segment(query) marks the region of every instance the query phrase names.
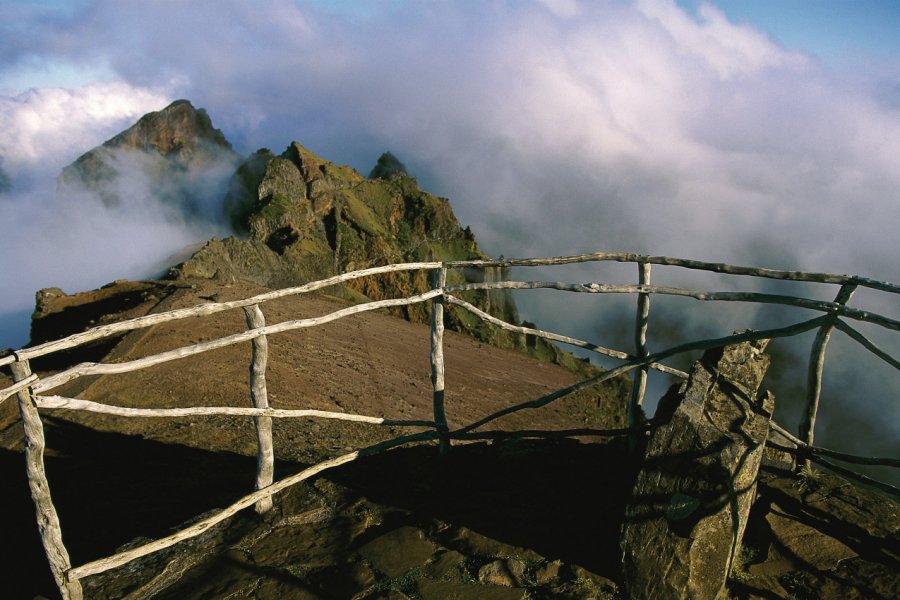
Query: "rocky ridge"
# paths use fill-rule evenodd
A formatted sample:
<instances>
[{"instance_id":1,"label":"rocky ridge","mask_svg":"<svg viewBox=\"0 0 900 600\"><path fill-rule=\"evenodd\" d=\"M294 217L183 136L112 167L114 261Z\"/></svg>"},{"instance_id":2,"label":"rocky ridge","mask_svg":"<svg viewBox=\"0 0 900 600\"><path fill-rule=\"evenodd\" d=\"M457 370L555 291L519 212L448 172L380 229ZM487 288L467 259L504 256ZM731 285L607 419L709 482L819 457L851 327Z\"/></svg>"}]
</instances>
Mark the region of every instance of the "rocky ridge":
<instances>
[{"instance_id":1,"label":"rocky ridge","mask_svg":"<svg viewBox=\"0 0 900 600\"><path fill-rule=\"evenodd\" d=\"M292 142L279 156L264 147L240 161L221 131L215 128L205 110L195 108L188 100L179 100L160 111L145 115L133 126L85 154L63 170L58 182L62 192L90 191L108 205L115 205L127 188L128 165L139 164L142 176L150 178L168 202L187 216L198 214L201 203L192 197L198 185L209 182L197 172L236 164L225 190L220 218L230 224L236 235L222 239L213 238L183 262L170 269L167 280L211 279L223 283L243 281L274 288L294 286L347 271L399 262L487 259L470 228L461 226L448 200L423 191L398 159L388 152L381 156L368 178L351 168L320 158L298 142ZM581 373L592 372L591 366L539 338L527 338L488 325L464 310L450 305L445 312L446 326L496 346L522 350L542 360L554 362ZM412 295L430 289L429 272L407 272L355 280L330 291L354 302ZM496 290L461 294L467 301L507 322L520 323L517 307L508 291ZM450 270L448 284L501 279L510 275L505 269ZM393 313L416 323L429 319L425 303L392 309ZM33 329L40 330L41 311L37 311Z\"/></svg>"}]
</instances>

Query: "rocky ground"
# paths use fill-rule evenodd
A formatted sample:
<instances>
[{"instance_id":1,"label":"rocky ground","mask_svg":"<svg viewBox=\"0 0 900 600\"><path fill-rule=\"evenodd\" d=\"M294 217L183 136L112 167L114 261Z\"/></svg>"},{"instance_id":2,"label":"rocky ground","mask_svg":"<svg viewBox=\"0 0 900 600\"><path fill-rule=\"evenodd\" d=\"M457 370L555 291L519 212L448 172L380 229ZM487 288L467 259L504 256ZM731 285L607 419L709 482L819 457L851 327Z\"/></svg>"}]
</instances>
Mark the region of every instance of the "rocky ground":
<instances>
[{"instance_id":1,"label":"rocky ground","mask_svg":"<svg viewBox=\"0 0 900 600\"><path fill-rule=\"evenodd\" d=\"M274 510L263 518L248 510L200 538L85 581L87 598L621 598L619 532L635 469L621 440L501 440L456 446L447 457L438 457L435 446L403 447L338 468L280 494ZM135 420L57 411L47 418L47 470L73 563L80 564L112 553L118 547L161 536L183 523L250 492L255 470L253 428L248 419ZM819 471L801 478L769 469L763 474L739 563L728 584L734 598L900 598L900 510L896 502ZM414 419L430 418L428 329L382 314L367 314L317 329L271 337L269 395L274 406L319 408ZM447 410L452 425L460 425L524 399L540 396L578 380L572 372L450 333L447 339ZM242 346L124 376L109 376L73 386L64 393L126 405L247 405L249 348ZM39 544L21 458L21 435L12 401L0 408L0 466L5 484L4 558L0 563L5 598L57 597ZM400 434L399 430L306 420L275 424L276 477L296 472L313 462ZM498 421L496 429L547 429L616 425L622 411L609 409L628 389L625 381L607 388ZM209 281L184 284L126 284L118 318L207 301L245 297L262 290L241 284L222 288ZM243 315L239 312L214 319L185 321L126 336L112 349L112 360L141 356L244 329ZM269 322L328 312L339 306L331 299L284 300L265 310Z\"/></svg>"}]
</instances>

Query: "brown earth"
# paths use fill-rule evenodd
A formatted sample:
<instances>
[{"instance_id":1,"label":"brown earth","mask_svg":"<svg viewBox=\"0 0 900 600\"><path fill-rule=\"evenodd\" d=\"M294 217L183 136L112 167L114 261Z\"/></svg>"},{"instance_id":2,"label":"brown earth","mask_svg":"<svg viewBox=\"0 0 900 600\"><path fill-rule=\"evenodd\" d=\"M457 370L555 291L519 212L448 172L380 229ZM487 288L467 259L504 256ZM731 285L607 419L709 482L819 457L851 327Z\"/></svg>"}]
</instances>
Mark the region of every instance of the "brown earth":
<instances>
[{"instance_id":1,"label":"brown earth","mask_svg":"<svg viewBox=\"0 0 900 600\"><path fill-rule=\"evenodd\" d=\"M439 458L433 444L400 448L329 471L278 495L275 509L262 518L247 510L199 538L85 581L86 598L393 598L619 598L619 530L634 471L622 441L510 440L456 445L448 456ZM249 418L131 419L65 411L44 411L48 441L47 470L74 565L111 554L121 546L160 536L203 513L227 505L253 489L255 437ZM802 478L771 470L764 474L748 527L742 559L728 586L734 598L900 598L900 510L895 502L824 473ZM430 419L431 400L428 328L378 313L364 313L323 327L271 336L268 381L272 406L314 408L411 419ZM248 405L249 343L130 374L97 378L56 393L129 406ZM456 427L522 400L538 397L577 381L575 374L515 352L483 346L466 336L446 333L447 415ZM37 535L21 457L21 433L13 400L0 407L0 459L6 500L0 578L8 598L57 597ZM314 462L400 434L398 429L301 418L275 421L276 478L295 472ZM601 390L500 419L491 429L551 429L621 425L621 404L628 387L624 380ZM139 357L246 329L241 311L182 321L126 335L111 351L110 360ZM185 287L153 282L127 290L143 298L109 320L207 301L242 298L265 290L240 284L224 287L198 280ZM328 313L342 304L322 296L284 300L263 306L268 322Z\"/></svg>"},{"instance_id":2,"label":"brown earth","mask_svg":"<svg viewBox=\"0 0 900 600\"><path fill-rule=\"evenodd\" d=\"M316 327L270 336L267 381L269 402L275 408L306 408L414 420L432 420L429 328L377 312L368 312ZM57 394L125 406L249 406L250 344L241 344L122 375L83 378L53 391ZM462 426L521 401L542 396L580 380L576 374L558 366L539 362L523 353L489 346L454 331L445 331L444 343L446 378L446 413L451 428ZM133 434L158 441L254 455L256 443L252 420L238 417L215 417L188 419L135 419L68 411L55 411L67 419L99 430ZM275 445L278 458L307 462L401 435L402 429L366 425L348 426L328 421L280 420L275 427ZM625 378L541 410L537 422L534 411L519 412L497 421L503 429L598 427L620 427L625 423L620 399L629 387ZM241 309L204 317L171 322L127 334L106 357L105 362L129 360L243 331L248 328ZM203 279L176 285L153 284L153 291L139 290L134 283L119 283L128 301L124 311L89 321L93 324L215 301L242 299L268 290L243 282L225 286ZM347 306L347 302L328 296L296 296L266 303L263 308L268 324L323 315ZM69 311L92 305L96 296L109 306L110 288L84 294L80 303L68 298L59 302ZM56 360L44 366L58 369L65 365ZM84 360L84 356L68 356L67 363ZM135 305L135 296L144 296L145 302ZM86 307L75 315L91 314Z\"/></svg>"}]
</instances>

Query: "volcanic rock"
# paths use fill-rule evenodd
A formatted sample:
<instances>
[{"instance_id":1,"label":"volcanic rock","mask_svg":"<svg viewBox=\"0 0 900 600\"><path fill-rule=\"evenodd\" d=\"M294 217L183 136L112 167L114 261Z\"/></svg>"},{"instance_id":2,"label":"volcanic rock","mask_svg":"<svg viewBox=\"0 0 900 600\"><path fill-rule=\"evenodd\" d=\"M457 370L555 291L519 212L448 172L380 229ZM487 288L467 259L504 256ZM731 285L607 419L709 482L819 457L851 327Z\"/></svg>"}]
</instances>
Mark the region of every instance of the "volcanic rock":
<instances>
[{"instance_id":1,"label":"volcanic rock","mask_svg":"<svg viewBox=\"0 0 900 600\"><path fill-rule=\"evenodd\" d=\"M400 262L487 259L470 228L462 228L448 200L423 191L394 155L382 155L369 179L347 166L338 165L316 155L296 141L278 156L263 147L240 165L229 183L224 205L225 218L242 238L215 239L169 274L172 279L215 278L226 282L243 280L274 288L294 286L353 270ZM447 328L472 334L476 339L497 346L525 350L546 360L585 370L569 355L541 339L529 339L494 328L452 305L445 311ZM430 289L429 272L395 273L348 282L335 293L355 302L413 295ZM519 324L519 315L508 289L459 294L471 303L505 321ZM449 271L448 284L501 280L510 277L509 269L490 268ZM429 321L429 304L424 303L393 309L393 313L416 323Z\"/></svg>"},{"instance_id":2,"label":"volcanic rock","mask_svg":"<svg viewBox=\"0 0 900 600\"><path fill-rule=\"evenodd\" d=\"M63 194L86 193L97 195L106 206L114 206L121 202L124 194L131 193L136 182L144 181L167 201L187 203L185 213L196 212L192 196L203 193L200 188L209 185L210 173L214 173L224 165L231 170L238 157L220 130L213 127L210 117L204 109L196 109L188 100L177 100L162 110L146 114L134 125L81 156L63 170L58 179L58 189Z\"/></svg>"},{"instance_id":3,"label":"volcanic rock","mask_svg":"<svg viewBox=\"0 0 900 600\"><path fill-rule=\"evenodd\" d=\"M641 469L637 477L623 527L623 582L631 598L676 598L715 599L723 589L736 553L739 549L756 488L756 481L774 405L774 397L768 393L757 398L757 392L771 360L763 352L768 340L709 350L692 370L689 378L669 401L675 406L660 406L668 420L657 427L649 441Z\"/></svg>"}]
</instances>

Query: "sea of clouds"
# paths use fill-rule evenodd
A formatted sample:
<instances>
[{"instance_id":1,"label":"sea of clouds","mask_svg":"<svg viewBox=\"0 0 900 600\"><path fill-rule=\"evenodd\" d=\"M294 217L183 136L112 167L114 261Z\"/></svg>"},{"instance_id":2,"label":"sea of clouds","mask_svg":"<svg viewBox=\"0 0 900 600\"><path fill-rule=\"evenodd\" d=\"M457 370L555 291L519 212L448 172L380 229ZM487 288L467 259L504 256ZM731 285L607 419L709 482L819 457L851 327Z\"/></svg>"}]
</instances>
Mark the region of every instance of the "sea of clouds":
<instances>
[{"instance_id":1,"label":"sea of clouds","mask_svg":"<svg viewBox=\"0 0 900 600\"><path fill-rule=\"evenodd\" d=\"M183 219L138 181L123 205L105 210L89 198L59 197L54 181L62 167L142 116L182 96L205 108L240 153L265 146L279 152L294 138L318 154L367 173L382 150L393 151L428 190L449 197L462 223L470 226L491 255L542 256L602 250L631 251L771 267L858 274L900 281L900 66L880 57L864 57L836 65L788 48L748 25L731 23L716 7L704 4L693 14L670 0L499 2L390 2L365 12L328 9L326 3L279 0L264 5L227 0L184 3L138 3L99 0L82 2L63 15L17 3L0 8L0 21L8 23L0 44L5 69L33 68L37 74L64 67L108 74L106 80L61 88L9 89L0 94L0 158L12 188L0 196L5 228L0 247L6 265L1 283L0 347L24 344L35 289L56 285L72 293L118 278L149 277L174 253L223 230L216 220ZM896 455L900 446L897 374L835 334L828 367L820 437L842 440L843 448ZM548 328L612 345L630 342L634 298L585 298L535 292L517 295L524 316ZM804 313L741 306L715 310L690 300L653 299L650 349L659 349L688 332L723 336L735 328L802 320ZM795 292L831 300L835 289L787 287L654 269L653 282L688 286ZM593 266L516 274L531 278L633 283L636 268ZM898 302L881 294L859 292L861 306L898 318ZM803 371L807 352L786 344L782 364ZM863 328L888 350L900 354L896 337ZM844 435L852 420L867 433ZM796 400L785 418L797 421ZM786 397L797 392L784 382Z\"/></svg>"}]
</instances>

